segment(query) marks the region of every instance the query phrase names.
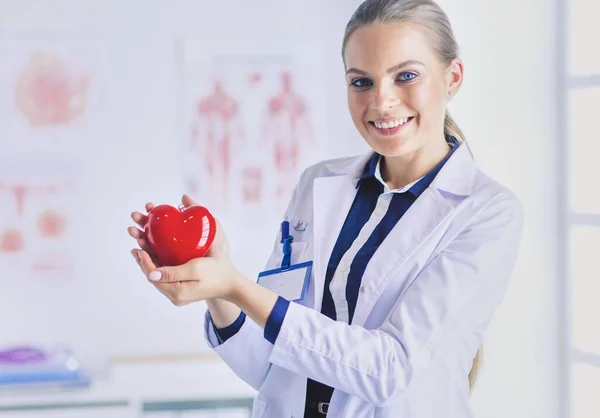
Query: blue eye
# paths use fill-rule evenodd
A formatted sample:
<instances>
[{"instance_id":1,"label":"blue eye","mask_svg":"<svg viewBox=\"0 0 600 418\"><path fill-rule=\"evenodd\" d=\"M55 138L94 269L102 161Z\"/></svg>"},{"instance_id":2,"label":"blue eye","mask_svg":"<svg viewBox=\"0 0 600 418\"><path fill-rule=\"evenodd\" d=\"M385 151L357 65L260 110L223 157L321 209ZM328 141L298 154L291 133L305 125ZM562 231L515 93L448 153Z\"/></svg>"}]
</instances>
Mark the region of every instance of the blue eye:
<instances>
[{"instance_id":1,"label":"blue eye","mask_svg":"<svg viewBox=\"0 0 600 418\"><path fill-rule=\"evenodd\" d=\"M398 75L398 80L401 81L410 81L417 77L417 74L412 72L405 72Z\"/></svg>"},{"instance_id":2,"label":"blue eye","mask_svg":"<svg viewBox=\"0 0 600 418\"><path fill-rule=\"evenodd\" d=\"M369 80L365 78L359 78L351 81L350 85L357 88L363 88L368 87L372 85L372 82Z\"/></svg>"}]
</instances>

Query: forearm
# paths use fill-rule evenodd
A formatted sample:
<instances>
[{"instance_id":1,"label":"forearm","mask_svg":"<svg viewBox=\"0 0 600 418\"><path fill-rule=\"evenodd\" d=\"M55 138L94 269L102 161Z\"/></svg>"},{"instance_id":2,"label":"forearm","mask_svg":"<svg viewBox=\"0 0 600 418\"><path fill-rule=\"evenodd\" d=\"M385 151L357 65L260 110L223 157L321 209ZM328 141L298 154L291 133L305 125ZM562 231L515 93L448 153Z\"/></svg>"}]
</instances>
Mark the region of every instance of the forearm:
<instances>
[{"instance_id":1,"label":"forearm","mask_svg":"<svg viewBox=\"0 0 600 418\"><path fill-rule=\"evenodd\" d=\"M236 288L231 297L231 301L237 308L238 315L240 309L260 327L264 328L269 317L278 298L277 294L240 275ZM231 322L236 319L234 317Z\"/></svg>"},{"instance_id":2,"label":"forearm","mask_svg":"<svg viewBox=\"0 0 600 418\"><path fill-rule=\"evenodd\" d=\"M224 328L232 324L237 319L241 312L240 308L233 303L223 299L214 298L207 300L208 309L214 325L218 328Z\"/></svg>"}]
</instances>

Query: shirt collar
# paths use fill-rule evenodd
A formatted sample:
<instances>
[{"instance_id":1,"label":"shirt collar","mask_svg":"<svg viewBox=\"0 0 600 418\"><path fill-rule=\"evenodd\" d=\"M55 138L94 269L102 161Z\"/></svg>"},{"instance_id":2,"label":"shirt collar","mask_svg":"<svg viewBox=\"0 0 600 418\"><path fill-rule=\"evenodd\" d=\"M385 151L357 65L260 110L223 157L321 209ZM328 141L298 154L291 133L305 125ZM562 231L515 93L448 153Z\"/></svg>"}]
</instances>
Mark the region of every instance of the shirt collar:
<instances>
[{"instance_id":1,"label":"shirt collar","mask_svg":"<svg viewBox=\"0 0 600 418\"><path fill-rule=\"evenodd\" d=\"M438 173L454 152L458 149L459 141L453 136L447 135L445 136L447 144L451 147L451 150L445 158L428 173L424 176L405 186L399 189L390 190L388 185L382 179L380 167L381 155L374 152L365 167L362 175L357 182L357 189L365 180L375 181L378 183L383 185L385 192L400 193L409 192L416 197L418 197L427 189Z\"/></svg>"}]
</instances>

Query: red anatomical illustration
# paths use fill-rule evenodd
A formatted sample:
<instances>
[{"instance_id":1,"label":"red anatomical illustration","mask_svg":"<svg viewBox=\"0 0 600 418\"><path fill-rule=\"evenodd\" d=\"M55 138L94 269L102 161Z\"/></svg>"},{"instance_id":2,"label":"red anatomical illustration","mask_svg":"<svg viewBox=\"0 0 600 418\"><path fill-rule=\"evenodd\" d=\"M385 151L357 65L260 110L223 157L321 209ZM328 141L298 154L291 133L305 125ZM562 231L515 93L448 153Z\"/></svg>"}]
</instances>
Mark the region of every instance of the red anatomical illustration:
<instances>
[{"instance_id":1,"label":"red anatomical illustration","mask_svg":"<svg viewBox=\"0 0 600 418\"><path fill-rule=\"evenodd\" d=\"M3 231L0 235L0 251L13 253L22 251L24 244L24 240L22 235L20 231L15 229L8 229Z\"/></svg>"},{"instance_id":2,"label":"red anatomical illustration","mask_svg":"<svg viewBox=\"0 0 600 418\"><path fill-rule=\"evenodd\" d=\"M66 227L66 218L61 214L53 210L47 209L40 215L38 219L37 228L41 236L45 238L55 238L60 236L64 231Z\"/></svg>"},{"instance_id":3,"label":"red anatomical illustration","mask_svg":"<svg viewBox=\"0 0 600 418\"><path fill-rule=\"evenodd\" d=\"M67 125L82 115L87 105L87 97L91 79L91 75L85 72L74 71L61 58L54 54L46 52L39 52L32 55L19 77L15 92L15 99L17 107L26 118L32 127L42 127Z\"/></svg>"}]
</instances>

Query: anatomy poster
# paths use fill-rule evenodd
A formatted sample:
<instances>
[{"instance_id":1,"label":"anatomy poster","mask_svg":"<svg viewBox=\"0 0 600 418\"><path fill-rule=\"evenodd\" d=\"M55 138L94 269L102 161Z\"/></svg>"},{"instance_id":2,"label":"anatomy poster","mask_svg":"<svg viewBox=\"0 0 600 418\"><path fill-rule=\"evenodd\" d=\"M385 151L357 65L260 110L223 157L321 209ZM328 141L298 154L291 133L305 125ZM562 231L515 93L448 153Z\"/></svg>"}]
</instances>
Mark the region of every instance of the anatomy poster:
<instances>
[{"instance_id":1,"label":"anatomy poster","mask_svg":"<svg viewBox=\"0 0 600 418\"><path fill-rule=\"evenodd\" d=\"M98 43L91 38L72 38L46 35L30 36L5 35L0 38L0 89L3 93L0 97L0 147L5 152L73 152L85 145L85 135L93 126L93 122L101 105L100 97L103 59Z\"/></svg>"},{"instance_id":2,"label":"anatomy poster","mask_svg":"<svg viewBox=\"0 0 600 418\"><path fill-rule=\"evenodd\" d=\"M3 277L28 277L33 279L58 278L67 278L72 275L74 258L77 204L76 200L76 173L72 170L65 170L64 166L49 167L40 162L36 164L32 162L4 161L0 170L0 205L2 216L0 216L0 263Z\"/></svg>"},{"instance_id":3,"label":"anatomy poster","mask_svg":"<svg viewBox=\"0 0 600 418\"><path fill-rule=\"evenodd\" d=\"M303 169L323 158L325 133L325 87L320 50L317 45L287 43L282 48L222 43L210 43L202 40L188 39L180 45L182 116L181 148L182 166L186 190L222 218L234 224L264 232L266 219L280 220Z\"/></svg>"}]
</instances>

